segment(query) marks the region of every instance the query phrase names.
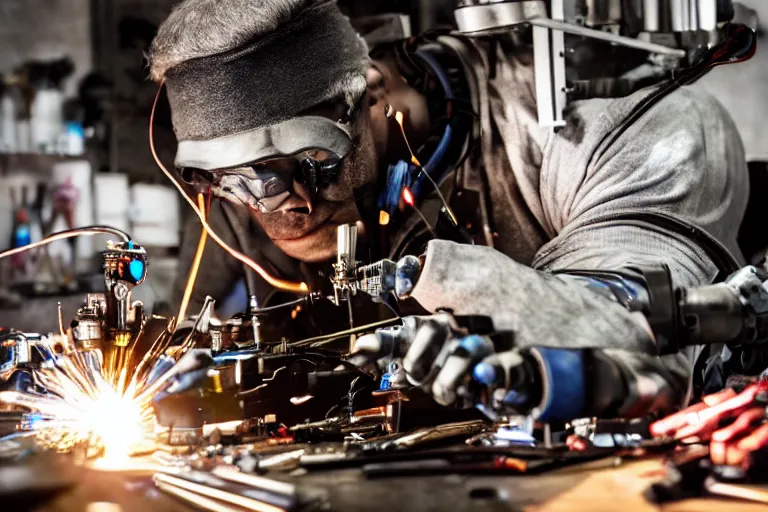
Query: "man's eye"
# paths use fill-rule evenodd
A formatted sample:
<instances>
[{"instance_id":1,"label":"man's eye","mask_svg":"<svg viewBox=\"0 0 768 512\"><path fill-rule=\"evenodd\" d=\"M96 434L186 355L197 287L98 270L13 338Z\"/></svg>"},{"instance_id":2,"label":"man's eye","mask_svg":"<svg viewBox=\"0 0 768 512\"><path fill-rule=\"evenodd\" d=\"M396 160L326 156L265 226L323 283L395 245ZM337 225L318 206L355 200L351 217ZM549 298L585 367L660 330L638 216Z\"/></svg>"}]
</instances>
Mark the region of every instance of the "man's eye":
<instances>
[{"instance_id":1,"label":"man's eye","mask_svg":"<svg viewBox=\"0 0 768 512\"><path fill-rule=\"evenodd\" d=\"M306 157L310 158L319 162L324 162L330 159L330 154L328 151L320 149L310 150L306 151Z\"/></svg>"},{"instance_id":2,"label":"man's eye","mask_svg":"<svg viewBox=\"0 0 768 512\"><path fill-rule=\"evenodd\" d=\"M287 185L285 181L276 177L274 177L264 182L264 197L271 197L280 194L284 192L288 189Z\"/></svg>"}]
</instances>

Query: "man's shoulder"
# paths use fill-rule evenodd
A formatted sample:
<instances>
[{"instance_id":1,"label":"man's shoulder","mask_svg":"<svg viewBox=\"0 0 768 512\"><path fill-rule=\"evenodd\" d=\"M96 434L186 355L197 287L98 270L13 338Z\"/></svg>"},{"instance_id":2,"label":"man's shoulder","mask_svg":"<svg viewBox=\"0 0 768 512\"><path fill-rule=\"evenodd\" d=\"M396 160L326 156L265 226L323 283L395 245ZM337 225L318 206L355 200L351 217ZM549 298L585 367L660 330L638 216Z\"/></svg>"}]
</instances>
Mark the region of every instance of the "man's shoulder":
<instances>
[{"instance_id":1,"label":"man's shoulder","mask_svg":"<svg viewBox=\"0 0 768 512\"><path fill-rule=\"evenodd\" d=\"M702 116L712 117L717 116L729 118L725 109L718 99L700 88L681 87L661 95L656 101L651 101L651 97L657 94L665 87L662 83L644 88L624 97L605 99L589 99L575 102L568 115L590 118L602 117L608 129L615 128L630 120L639 121L652 118L680 122L697 123ZM637 110L641 110L641 116L632 116Z\"/></svg>"},{"instance_id":2,"label":"man's shoulder","mask_svg":"<svg viewBox=\"0 0 768 512\"><path fill-rule=\"evenodd\" d=\"M665 134L686 132L701 139L716 136L728 138L739 137L735 124L726 110L716 97L698 88L681 87L653 99L664 86L660 84L644 88L624 97L606 99L599 98L576 101L570 106L566 116L566 127L553 136L552 141L556 146L571 145L592 152L600 146L605 150L609 148L603 144L612 139L612 133L627 132L639 135L641 139L616 138L615 143L623 145L628 143L661 137Z\"/></svg>"}]
</instances>

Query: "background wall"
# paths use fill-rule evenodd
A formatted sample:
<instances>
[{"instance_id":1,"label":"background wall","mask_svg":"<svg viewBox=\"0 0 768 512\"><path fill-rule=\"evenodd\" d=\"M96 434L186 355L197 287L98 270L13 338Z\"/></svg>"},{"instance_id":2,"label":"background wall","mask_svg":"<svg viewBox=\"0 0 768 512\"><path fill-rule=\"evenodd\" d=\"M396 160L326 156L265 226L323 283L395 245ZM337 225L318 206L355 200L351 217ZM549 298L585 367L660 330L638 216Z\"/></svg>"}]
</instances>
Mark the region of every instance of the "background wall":
<instances>
[{"instance_id":1,"label":"background wall","mask_svg":"<svg viewBox=\"0 0 768 512\"><path fill-rule=\"evenodd\" d=\"M0 73L8 72L23 61L31 59L53 59L68 55L74 60L76 68L74 76L66 82L66 92L71 95L75 93L77 84L82 77L90 71L92 66L90 0L1 0L0 5Z\"/></svg>"},{"instance_id":2,"label":"background wall","mask_svg":"<svg viewBox=\"0 0 768 512\"><path fill-rule=\"evenodd\" d=\"M768 162L768 131L765 124L768 119L768 95L765 88L768 83L768 49L765 34L768 34L768 0L738 0L741 4L757 12L761 36L759 40L757 53L752 59L746 62L714 69L694 86L700 87L717 97L731 113L741 133L744 142L748 160Z\"/></svg>"}]
</instances>

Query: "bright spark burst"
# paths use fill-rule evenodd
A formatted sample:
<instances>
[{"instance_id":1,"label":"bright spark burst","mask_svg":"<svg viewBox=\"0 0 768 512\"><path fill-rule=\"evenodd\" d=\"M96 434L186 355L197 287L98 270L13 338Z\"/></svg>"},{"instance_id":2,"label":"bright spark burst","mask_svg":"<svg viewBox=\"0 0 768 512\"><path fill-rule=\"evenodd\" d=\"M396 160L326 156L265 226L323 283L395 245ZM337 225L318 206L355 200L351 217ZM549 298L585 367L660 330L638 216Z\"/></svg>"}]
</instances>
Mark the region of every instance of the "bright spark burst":
<instances>
[{"instance_id":1,"label":"bright spark burst","mask_svg":"<svg viewBox=\"0 0 768 512\"><path fill-rule=\"evenodd\" d=\"M35 414L25 427L36 431L38 440L43 446L63 452L68 452L79 446L87 446L89 453L101 452L99 467L115 469L123 467L132 454L151 451L156 418L150 403L152 396L171 375L165 375L151 385L147 384L147 369L167 345L169 338L168 331L158 338L128 379L126 362L130 360L130 352L108 357L106 369L102 370L104 358L101 351L71 352L65 355L55 355L48 349L51 360L32 372L36 388L22 393L13 391L0 392L0 402L32 410Z\"/></svg>"}]
</instances>

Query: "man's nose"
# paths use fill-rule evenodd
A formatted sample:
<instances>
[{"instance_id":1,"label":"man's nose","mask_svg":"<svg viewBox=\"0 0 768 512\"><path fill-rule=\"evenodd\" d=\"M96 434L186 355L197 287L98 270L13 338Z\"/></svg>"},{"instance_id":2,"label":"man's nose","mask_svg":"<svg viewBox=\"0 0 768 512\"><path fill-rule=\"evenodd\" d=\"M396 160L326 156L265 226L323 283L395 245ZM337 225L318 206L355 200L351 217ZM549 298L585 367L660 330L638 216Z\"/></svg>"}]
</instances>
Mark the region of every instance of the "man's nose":
<instances>
[{"instance_id":1,"label":"man's nose","mask_svg":"<svg viewBox=\"0 0 768 512\"><path fill-rule=\"evenodd\" d=\"M281 205L277 210L284 211L289 211L295 213L311 214L313 210L313 203L311 193L305 185L294 180L293 183L293 194L285 201Z\"/></svg>"}]
</instances>

